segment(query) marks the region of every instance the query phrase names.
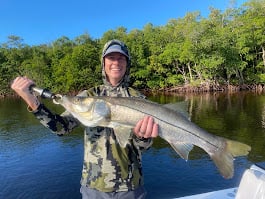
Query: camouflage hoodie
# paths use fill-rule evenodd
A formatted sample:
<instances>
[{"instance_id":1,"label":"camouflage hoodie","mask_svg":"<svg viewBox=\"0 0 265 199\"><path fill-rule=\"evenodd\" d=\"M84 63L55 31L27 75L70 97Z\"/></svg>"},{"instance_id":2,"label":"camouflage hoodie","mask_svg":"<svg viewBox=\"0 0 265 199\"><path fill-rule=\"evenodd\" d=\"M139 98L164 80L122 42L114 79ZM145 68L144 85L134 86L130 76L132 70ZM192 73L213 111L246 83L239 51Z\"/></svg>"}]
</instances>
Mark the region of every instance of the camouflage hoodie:
<instances>
[{"instance_id":1,"label":"camouflage hoodie","mask_svg":"<svg viewBox=\"0 0 265 199\"><path fill-rule=\"evenodd\" d=\"M133 190L138 187L143 185L142 162L141 153L152 145L152 139L139 139L131 132L130 144L123 148L118 144L114 130L110 128L98 127L86 127L84 134L84 158L81 182L82 185L104 192L115 192ZM127 47L121 42L117 40L112 40L104 46L102 57L102 72L104 84L84 91L79 94L81 96L110 96L115 97L119 96L126 97L134 96L139 97L144 97L139 92L129 87L128 88L129 82L130 58ZM105 53L111 45L121 45L122 49L127 53L127 69L125 75L117 86L112 86L107 80L103 60ZM56 134L61 135L71 132L73 128L79 125L79 122L72 117L67 111L60 115L51 113L42 103L38 110L34 113L41 123L50 129Z\"/></svg>"}]
</instances>

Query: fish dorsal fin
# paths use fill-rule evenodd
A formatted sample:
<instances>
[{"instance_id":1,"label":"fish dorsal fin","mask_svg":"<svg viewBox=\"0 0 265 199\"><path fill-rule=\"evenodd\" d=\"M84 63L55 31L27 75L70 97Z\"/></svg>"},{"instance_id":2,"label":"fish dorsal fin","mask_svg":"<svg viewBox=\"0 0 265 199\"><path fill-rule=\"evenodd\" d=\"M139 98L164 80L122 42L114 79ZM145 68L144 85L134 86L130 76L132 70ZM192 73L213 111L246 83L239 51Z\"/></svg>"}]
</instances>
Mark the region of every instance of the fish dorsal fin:
<instances>
[{"instance_id":1,"label":"fish dorsal fin","mask_svg":"<svg viewBox=\"0 0 265 199\"><path fill-rule=\"evenodd\" d=\"M119 143L121 147L125 148L128 143L131 136L132 127L131 129L131 127L119 125L119 126L114 127L114 132L118 142Z\"/></svg>"},{"instance_id":2,"label":"fish dorsal fin","mask_svg":"<svg viewBox=\"0 0 265 199\"><path fill-rule=\"evenodd\" d=\"M190 120L190 117L188 111L188 102L184 101L180 101L182 102L173 103L165 104L163 106L174 111L176 111L181 114L185 117Z\"/></svg>"},{"instance_id":3,"label":"fish dorsal fin","mask_svg":"<svg viewBox=\"0 0 265 199\"><path fill-rule=\"evenodd\" d=\"M180 142L176 143L170 143L171 147L180 155L180 157L186 160L188 160L188 157L189 153L193 148L193 144L187 143Z\"/></svg>"}]
</instances>

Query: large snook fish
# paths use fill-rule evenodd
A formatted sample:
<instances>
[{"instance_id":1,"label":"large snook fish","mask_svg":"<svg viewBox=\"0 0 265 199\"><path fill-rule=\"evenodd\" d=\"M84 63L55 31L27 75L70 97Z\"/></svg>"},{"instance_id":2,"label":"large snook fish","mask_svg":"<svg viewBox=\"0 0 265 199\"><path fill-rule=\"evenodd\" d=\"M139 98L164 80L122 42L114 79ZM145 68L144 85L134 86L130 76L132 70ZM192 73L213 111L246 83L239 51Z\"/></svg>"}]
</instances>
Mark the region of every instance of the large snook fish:
<instances>
[{"instance_id":1,"label":"large snook fish","mask_svg":"<svg viewBox=\"0 0 265 199\"><path fill-rule=\"evenodd\" d=\"M245 144L214 135L207 132L189 120L182 114L167 107L141 98L109 97L77 97L62 96L53 101L56 103L61 105L84 125L92 127L97 126L101 126L113 128L118 141L121 146L125 146L131 135L131 129L135 126L137 122L145 116L149 115L153 117L155 122L159 124L159 136L168 142L181 157L187 160L188 156L194 145L198 146L208 153L218 168L221 174L225 178L231 178L234 172L233 159L237 156L247 155L251 149L251 147Z\"/></svg>"}]
</instances>

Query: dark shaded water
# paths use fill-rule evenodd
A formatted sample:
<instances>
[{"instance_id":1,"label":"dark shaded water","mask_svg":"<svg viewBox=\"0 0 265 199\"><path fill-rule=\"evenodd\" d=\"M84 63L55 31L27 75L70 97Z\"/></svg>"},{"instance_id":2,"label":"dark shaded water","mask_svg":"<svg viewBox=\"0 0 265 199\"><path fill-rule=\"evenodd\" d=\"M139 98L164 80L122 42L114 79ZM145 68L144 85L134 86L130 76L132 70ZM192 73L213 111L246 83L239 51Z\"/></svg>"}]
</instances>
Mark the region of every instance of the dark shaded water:
<instances>
[{"instance_id":1,"label":"dark shaded water","mask_svg":"<svg viewBox=\"0 0 265 199\"><path fill-rule=\"evenodd\" d=\"M265 95L259 95L251 93L236 93L234 94L212 94L177 96L149 96L150 100L162 103L172 103L185 100L188 106L189 113L192 121L212 133L221 136L247 143L252 146L252 150L248 157L240 157L235 159L235 174L233 178L228 180L221 177L213 163L207 154L196 146L191 153L187 162L179 157L166 142L159 138L156 138L152 148L143 155L143 162L145 178L145 186L148 192L148 199L154 199L173 198L198 193L237 186L244 169L248 168L252 163L265 161ZM68 136L59 137L53 134L39 123L31 114L27 112L25 104L19 100L11 99L0 100L0 198L10 199L17 198L25 199L30 198L37 198L58 199L62 198L77 199L82 197L79 192L80 184L79 184L82 166L83 146L83 134L82 129ZM55 105L48 104L58 112L63 110Z\"/></svg>"}]
</instances>

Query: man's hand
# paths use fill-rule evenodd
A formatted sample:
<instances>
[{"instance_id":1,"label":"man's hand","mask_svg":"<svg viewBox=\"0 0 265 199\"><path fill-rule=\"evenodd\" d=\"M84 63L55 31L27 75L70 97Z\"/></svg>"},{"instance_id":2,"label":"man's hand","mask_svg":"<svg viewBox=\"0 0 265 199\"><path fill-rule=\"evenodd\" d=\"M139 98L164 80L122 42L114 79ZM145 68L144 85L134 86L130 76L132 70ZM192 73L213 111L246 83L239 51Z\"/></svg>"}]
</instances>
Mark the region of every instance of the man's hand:
<instances>
[{"instance_id":1,"label":"man's hand","mask_svg":"<svg viewBox=\"0 0 265 199\"><path fill-rule=\"evenodd\" d=\"M134 129L134 133L135 133L137 137L146 138L157 137L158 135L158 124L154 122L154 121L153 117L149 116L145 116L144 118L137 123Z\"/></svg>"},{"instance_id":2,"label":"man's hand","mask_svg":"<svg viewBox=\"0 0 265 199\"><path fill-rule=\"evenodd\" d=\"M20 96L21 96L28 105L33 111L37 109L40 104L40 103L36 96L33 95L29 89L31 85L34 85L34 82L26 77L16 77L11 86L12 89Z\"/></svg>"}]
</instances>

